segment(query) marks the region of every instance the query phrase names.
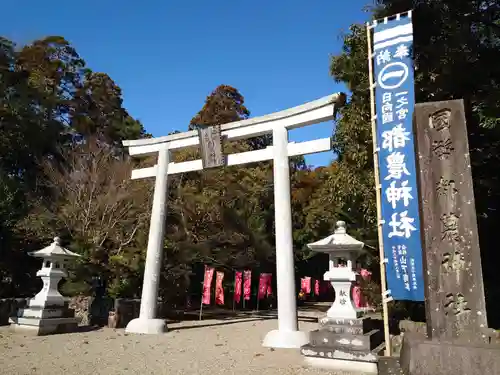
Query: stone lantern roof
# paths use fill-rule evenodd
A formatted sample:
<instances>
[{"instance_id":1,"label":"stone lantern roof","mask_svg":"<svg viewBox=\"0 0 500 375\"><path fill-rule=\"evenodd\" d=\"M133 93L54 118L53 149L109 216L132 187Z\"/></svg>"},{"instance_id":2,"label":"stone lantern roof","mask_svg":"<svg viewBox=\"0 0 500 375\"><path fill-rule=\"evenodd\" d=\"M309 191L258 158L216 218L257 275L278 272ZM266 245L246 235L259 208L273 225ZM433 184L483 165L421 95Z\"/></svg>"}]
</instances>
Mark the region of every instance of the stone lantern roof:
<instances>
[{"instance_id":1,"label":"stone lantern roof","mask_svg":"<svg viewBox=\"0 0 500 375\"><path fill-rule=\"evenodd\" d=\"M346 230L345 221L337 221L336 225L337 227L333 234L325 238L307 245L310 250L321 252L329 252L327 253L338 251L344 252L347 251L360 251L364 248L364 243L358 240L347 234Z\"/></svg>"},{"instance_id":2,"label":"stone lantern roof","mask_svg":"<svg viewBox=\"0 0 500 375\"><path fill-rule=\"evenodd\" d=\"M31 256L42 258L55 258L68 259L73 258L80 257L80 255L69 250L61 246L61 242L59 237L55 237L52 244L40 250L30 253Z\"/></svg>"}]
</instances>

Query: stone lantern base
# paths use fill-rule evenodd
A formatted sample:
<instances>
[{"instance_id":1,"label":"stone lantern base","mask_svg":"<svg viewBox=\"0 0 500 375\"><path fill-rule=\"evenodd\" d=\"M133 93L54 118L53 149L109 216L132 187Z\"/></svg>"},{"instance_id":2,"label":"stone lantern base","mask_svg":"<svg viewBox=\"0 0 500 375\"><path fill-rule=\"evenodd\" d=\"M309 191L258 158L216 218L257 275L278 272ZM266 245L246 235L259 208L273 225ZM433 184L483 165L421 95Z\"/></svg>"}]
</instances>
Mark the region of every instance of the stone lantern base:
<instances>
[{"instance_id":1,"label":"stone lantern base","mask_svg":"<svg viewBox=\"0 0 500 375\"><path fill-rule=\"evenodd\" d=\"M15 331L39 336L57 333L67 333L76 331L78 327L79 319L74 316L74 310L70 309L65 306L52 306L42 307L34 306L19 310L17 316L10 318L11 328Z\"/></svg>"},{"instance_id":2,"label":"stone lantern base","mask_svg":"<svg viewBox=\"0 0 500 375\"><path fill-rule=\"evenodd\" d=\"M315 367L323 368L340 371L353 371L377 374L378 354L384 349L383 336L383 332L376 327L375 321L369 318L355 318L353 319L324 317L319 320L319 329L314 331L310 332L310 343L301 347L301 354L305 356L306 364Z\"/></svg>"}]
</instances>

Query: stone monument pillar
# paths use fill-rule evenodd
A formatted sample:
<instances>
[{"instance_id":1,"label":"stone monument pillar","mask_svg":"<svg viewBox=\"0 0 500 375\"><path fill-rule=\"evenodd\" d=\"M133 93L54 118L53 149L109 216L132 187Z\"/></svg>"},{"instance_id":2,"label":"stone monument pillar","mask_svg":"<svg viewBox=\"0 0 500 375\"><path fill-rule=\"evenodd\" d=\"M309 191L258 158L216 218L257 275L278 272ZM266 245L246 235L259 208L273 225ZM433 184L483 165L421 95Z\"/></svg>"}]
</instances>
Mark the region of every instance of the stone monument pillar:
<instances>
[{"instance_id":1,"label":"stone monument pillar","mask_svg":"<svg viewBox=\"0 0 500 375\"><path fill-rule=\"evenodd\" d=\"M383 349L382 332L375 328L374 322L370 319L363 316L363 311L356 309L352 299L352 289L359 275L353 268L357 257L361 254L364 244L350 236L346 233L345 222L339 220L334 234L324 239L308 245L311 250L329 254L329 269L324 275L324 279L330 282L335 291L335 300L325 316L319 320L319 329L311 332L309 344L302 346L301 352L305 357L306 363L312 366L343 371L359 371L367 373L377 373L377 366L378 352Z\"/></svg>"},{"instance_id":2,"label":"stone monument pillar","mask_svg":"<svg viewBox=\"0 0 500 375\"><path fill-rule=\"evenodd\" d=\"M58 285L61 279L67 276L65 269L65 264L70 260L81 256L64 248L60 244L60 240L57 236L51 245L43 249L29 254L35 257L42 258L42 268L37 272L37 276L41 277L43 284L42 290L33 298L29 300L28 308L20 309L16 317L10 318L11 327L16 330L32 333L38 335L67 332L75 330L78 325L78 319L74 317L74 312L66 307L66 298L62 296L58 290Z\"/></svg>"},{"instance_id":3,"label":"stone monument pillar","mask_svg":"<svg viewBox=\"0 0 500 375\"><path fill-rule=\"evenodd\" d=\"M421 219L424 250L424 272L426 292L427 338L405 333L400 359L402 370L408 375L436 375L440 374L459 375L487 375L500 374L500 347L489 343L492 332L487 329L487 325L480 253L464 109L462 99L442 102L416 104L416 127L419 179L419 189L422 211Z\"/></svg>"}]
</instances>

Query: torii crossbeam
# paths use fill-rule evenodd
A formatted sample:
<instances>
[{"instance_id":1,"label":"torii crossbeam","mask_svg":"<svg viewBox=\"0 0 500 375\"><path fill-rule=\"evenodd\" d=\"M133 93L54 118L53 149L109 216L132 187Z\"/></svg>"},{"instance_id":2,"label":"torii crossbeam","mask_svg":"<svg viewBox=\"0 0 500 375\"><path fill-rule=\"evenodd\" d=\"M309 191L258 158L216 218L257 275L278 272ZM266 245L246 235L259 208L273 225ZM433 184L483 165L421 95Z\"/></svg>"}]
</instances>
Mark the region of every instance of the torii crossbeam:
<instances>
[{"instance_id":1,"label":"torii crossbeam","mask_svg":"<svg viewBox=\"0 0 500 375\"><path fill-rule=\"evenodd\" d=\"M331 137L296 143L288 141L288 130L335 119L335 111L345 103L347 97L341 92L290 109L263 116L221 125L221 135L229 140L245 139L272 133L273 145L263 149L227 155L226 165L240 165L273 159L275 215L280 220L275 220L277 293L278 301L278 329L268 332L262 344L267 347L282 348L298 348L308 342L308 334L298 331L293 247L290 184L289 157L327 151L332 149ZM123 145L127 147L131 156L158 155L157 163L154 167L132 170L132 179L155 177L155 186L151 216L139 318L131 320L125 330L130 333L156 334L166 332L167 328L164 320L157 318L158 289L159 285L167 204L168 175L193 171L203 170L202 159L177 163L170 161L170 151L200 146L200 139L196 130L157 138L123 141Z\"/></svg>"}]
</instances>

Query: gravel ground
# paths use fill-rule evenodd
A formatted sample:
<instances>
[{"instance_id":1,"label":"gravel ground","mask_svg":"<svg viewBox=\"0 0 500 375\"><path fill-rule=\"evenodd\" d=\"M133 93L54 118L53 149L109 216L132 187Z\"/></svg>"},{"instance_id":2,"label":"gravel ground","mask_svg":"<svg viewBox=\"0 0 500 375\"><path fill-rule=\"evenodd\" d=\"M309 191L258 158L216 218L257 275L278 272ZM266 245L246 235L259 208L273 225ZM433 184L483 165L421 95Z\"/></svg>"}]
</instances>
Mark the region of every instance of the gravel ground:
<instances>
[{"instance_id":1,"label":"gravel ground","mask_svg":"<svg viewBox=\"0 0 500 375\"><path fill-rule=\"evenodd\" d=\"M124 330L117 330L105 328L93 331L38 337L27 336L11 333L7 327L0 327L0 374L17 375L37 374L58 375L90 374L94 375L151 374L186 374L236 374L240 375L260 373L259 375L294 374L326 375L332 372L304 367L302 358L298 350L279 349L275 350L261 347L261 341L267 332L277 327L276 319L263 319L255 316L235 319L191 321L169 324L170 332L164 335L141 335L125 334ZM312 318L317 314L312 313L302 314L299 324L301 330L310 331L318 326Z\"/></svg>"}]
</instances>

